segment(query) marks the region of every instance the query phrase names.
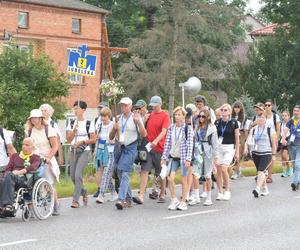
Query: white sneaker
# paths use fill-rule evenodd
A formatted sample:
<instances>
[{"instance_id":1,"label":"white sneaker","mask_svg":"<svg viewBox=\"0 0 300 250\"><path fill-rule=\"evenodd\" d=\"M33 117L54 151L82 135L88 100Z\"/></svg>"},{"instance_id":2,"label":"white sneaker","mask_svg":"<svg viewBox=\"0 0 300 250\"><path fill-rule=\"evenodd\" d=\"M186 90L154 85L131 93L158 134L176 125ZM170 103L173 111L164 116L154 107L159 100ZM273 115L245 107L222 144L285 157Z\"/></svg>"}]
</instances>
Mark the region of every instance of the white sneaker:
<instances>
[{"instance_id":1,"label":"white sneaker","mask_svg":"<svg viewBox=\"0 0 300 250\"><path fill-rule=\"evenodd\" d=\"M238 178L238 174L236 173L232 175L231 178L232 180L236 180Z\"/></svg>"},{"instance_id":2,"label":"white sneaker","mask_svg":"<svg viewBox=\"0 0 300 250\"><path fill-rule=\"evenodd\" d=\"M230 200L231 196L231 195L230 191L225 191L223 196L223 200L228 201Z\"/></svg>"},{"instance_id":3,"label":"white sneaker","mask_svg":"<svg viewBox=\"0 0 300 250\"><path fill-rule=\"evenodd\" d=\"M197 197L191 196L189 201L188 204L188 205L192 206L193 205L199 204L201 201L199 197Z\"/></svg>"},{"instance_id":4,"label":"white sneaker","mask_svg":"<svg viewBox=\"0 0 300 250\"><path fill-rule=\"evenodd\" d=\"M101 204L105 203L104 202L104 197L101 195L99 195L96 200L96 203Z\"/></svg>"},{"instance_id":5,"label":"white sneaker","mask_svg":"<svg viewBox=\"0 0 300 250\"><path fill-rule=\"evenodd\" d=\"M200 198L207 198L207 192L203 192L200 196Z\"/></svg>"},{"instance_id":6,"label":"white sneaker","mask_svg":"<svg viewBox=\"0 0 300 250\"><path fill-rule=\"evenodd\" d=\"M173 199L172 198L170 205L168 206L168 210L176 210L180 203L177 198Z\"/></svg>"},{"instance_id":7,"label":"white sneaker","mask_svg":"<svg viewBox=\"0 0 300 250\"><path fill-rule=\"evenodd\" d=\"M223 200L223 193L218 193L217 198L216 196L216 200L220 200L218 201Z\"/></svg>"},{"instance_id":8,"label":"white sneaker","mask_svg":"<svg viewBox=\"0 0 300 250\"><path fill-rule=\"evenodd\" d=\"M181 210L182 211L187 210L187 206L186 202L181 201L179 205L177 206L177 210Z\"/></svg>"},{"instance_id":9,"label":"white sneaker","mask_svg":"<svg viewBox=\"0 0 300 250\"><path fill-rule=\"evenodd\" d=\"M269 191L267 187L263 188L263 189L261 193L261 196L265 196L269 195Z\"/></svg>"},{"instance_id":10,"label":"white sneaker","mask_svg":"<svg viewBox=\"0 0 300 250\"><path fill-rule=\"evenodd\" d=\"M213 204L212 201L213 200L207 199L204 203L203 205L206 206L211 206Z\"/></svg>"}]
</instances>

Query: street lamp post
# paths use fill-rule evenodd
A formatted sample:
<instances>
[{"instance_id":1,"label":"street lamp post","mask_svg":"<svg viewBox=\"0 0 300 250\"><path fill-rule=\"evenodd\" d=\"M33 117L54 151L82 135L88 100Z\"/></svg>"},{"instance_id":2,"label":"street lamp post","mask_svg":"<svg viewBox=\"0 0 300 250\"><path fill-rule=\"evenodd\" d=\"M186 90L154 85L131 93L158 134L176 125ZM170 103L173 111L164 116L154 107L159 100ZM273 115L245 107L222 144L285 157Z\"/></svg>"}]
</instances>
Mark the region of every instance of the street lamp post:
<instances>
[{"instance_id":1,"label":"street lamp post","mask_svg":"<svg viewBox=\"0 0 300 250\"><path fill-rule=\"evenodd\" d=\"M200 79L196 78L198 77L192 76L194 77L190 77L186 82L182 83L179 84L179 88L180 86L182 90L182 106L185 107L185 89L193 92L197 92L202 89L201 88L202 85Z\"/></svg>"}]
</instances>

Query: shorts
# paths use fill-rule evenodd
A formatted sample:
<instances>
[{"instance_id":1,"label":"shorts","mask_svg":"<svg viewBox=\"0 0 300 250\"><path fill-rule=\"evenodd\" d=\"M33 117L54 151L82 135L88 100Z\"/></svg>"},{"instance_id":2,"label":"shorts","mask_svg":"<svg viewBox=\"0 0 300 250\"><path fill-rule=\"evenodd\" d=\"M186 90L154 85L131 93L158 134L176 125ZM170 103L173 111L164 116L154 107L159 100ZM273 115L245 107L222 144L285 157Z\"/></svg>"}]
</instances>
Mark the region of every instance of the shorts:
<instances>
[{"instance_id":1,"label":"shorts","mask_svg":"<svg viewBox=\"0 0 300 250\"><path fill-rule=\"evenodd\" d=\"M175 160L171 158L169 162L170 168L170 173L173 172L177 172L177 171L181 165L181 175L182 176L188 176L189 172L189 169L191 168L185 168L187 167L183 166L182 167L180 159L176 160L178 159Z\"/></svg>"},{"instance_id":2,"label":"shorts","mask_svg":"<svg viewBox=\"0 0 300 250\"><path fill-rule=\"evenodd\" d=\"M230 166L233 160L235 153L234 144L221 144L220 146L219 144L217 155L218 160L217 161L218 165L221 165Z\"/></svg>"},{"instance_id":3,"label":"shorts","mask_svg":"<svg viewBox=\"0 0 300 250\"><path fill-rule=\"evenodd\" d=\"M253 161L256 167L257 171L262 171L262 172L266 170L270 165L272 161L272 155L270 154L263 155L259 155L254 152L252 154Z\"/></svg>"},{"instance_id":4,"label":"shorts","mask_svg":"<svg viewBox=\"0 0 300 250\"><path fill-rule=\"evenodd\" d=\"M155 176L159 176L161 171L161 161L162 153L157 152L153 150L152 150L147 154L147 158L146 162L142 162L141 165L141 170L149 172L150 171L154 168L155 172Z\"/></svg>"}]
</instances>

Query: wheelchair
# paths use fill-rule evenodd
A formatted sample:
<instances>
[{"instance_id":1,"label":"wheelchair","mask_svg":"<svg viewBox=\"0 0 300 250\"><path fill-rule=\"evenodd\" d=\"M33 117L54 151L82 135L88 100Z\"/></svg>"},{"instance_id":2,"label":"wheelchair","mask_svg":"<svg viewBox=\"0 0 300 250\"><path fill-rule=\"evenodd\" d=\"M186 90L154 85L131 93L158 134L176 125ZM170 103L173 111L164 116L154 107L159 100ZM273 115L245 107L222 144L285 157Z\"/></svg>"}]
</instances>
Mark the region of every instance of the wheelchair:
<instances>
[{"instance_id":1,"label":"wheelchair","mask_svg":"<svg viewBox=\"0 0 300 250\"><path fill-rule=\"evenodd\" d=\"M41 177L46 164L42 160L42 164L36 172L31 172L25 175L26 178L25 185L17 189L14 195L15 199L14 200L13 208L14 212L10 217L15 217L19 209L21 210L22 220L25 222L29 221L30 219L34 217L40 220L44 220L51 216L53 211L54 205L54 191L52 185L45 179Z\"/></svg>"}]
</instances>

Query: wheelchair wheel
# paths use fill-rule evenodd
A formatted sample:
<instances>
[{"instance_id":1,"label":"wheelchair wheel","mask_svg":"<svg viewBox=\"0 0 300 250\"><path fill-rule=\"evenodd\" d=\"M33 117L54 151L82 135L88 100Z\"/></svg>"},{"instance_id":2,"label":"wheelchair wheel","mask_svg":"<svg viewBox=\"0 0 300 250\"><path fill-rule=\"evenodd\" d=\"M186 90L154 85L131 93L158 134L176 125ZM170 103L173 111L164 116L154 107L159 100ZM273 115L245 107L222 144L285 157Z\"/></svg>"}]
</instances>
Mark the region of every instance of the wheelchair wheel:
<instances>
[{"instance_id":1,"label":"wheelchair wheel","mask_svg":"<svg viewBox=\"0 0 300 250\"><path fill-rule=\"evenodd\" d=\"M52 185L45 179L43 178L39 178L33 187L32 198L33 210L35 217L39 219L39 220L43 220L46 219L52 214L54 205L54 193Z\"/></svg>"},{"instance_id":2,"label":"wheelchair wheel","mask_svg":"<svg viewBox=\"0 0 300 250\"><path fill-rule=\"evenodd\" d=\"M32 217L32 213L31 210L27 207L29 206L24 206L22 210L22 220L25 222L30 221L28 220Z\"/></svg>"}]
</instances>

